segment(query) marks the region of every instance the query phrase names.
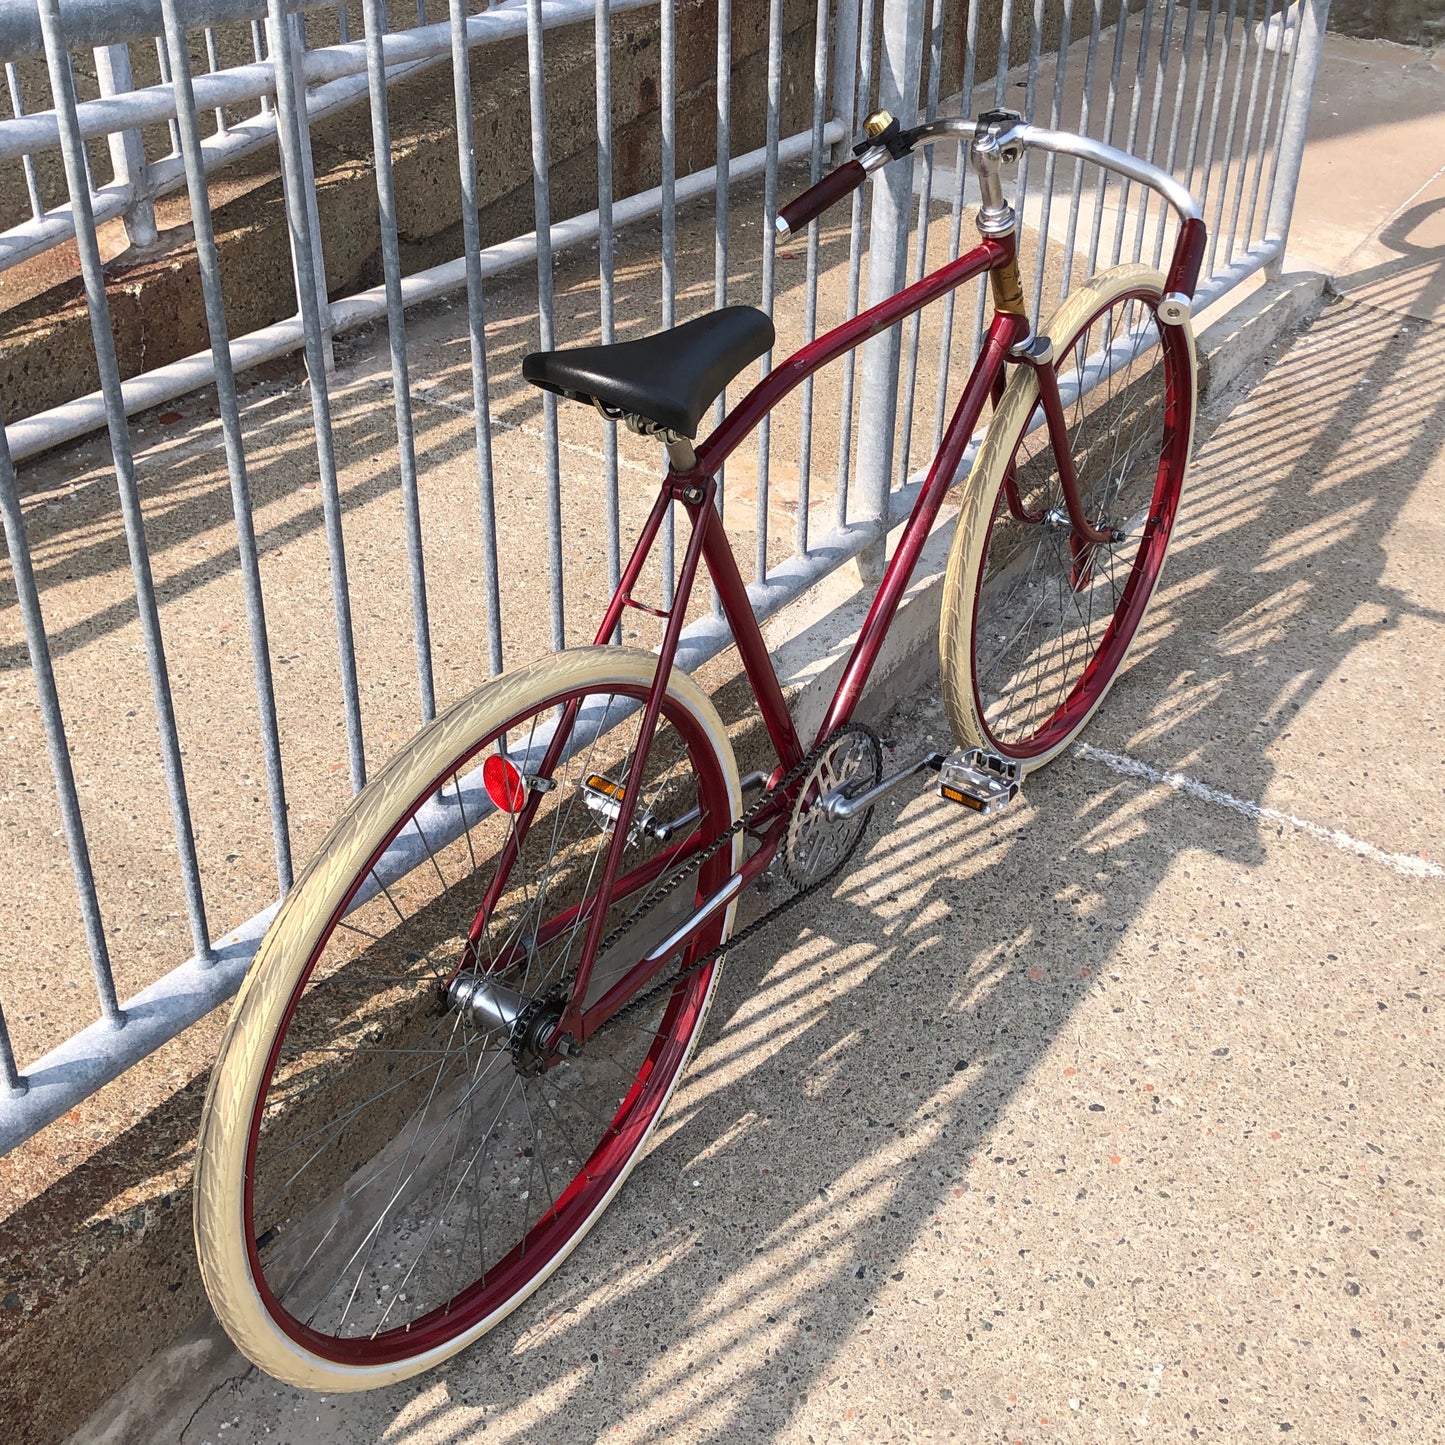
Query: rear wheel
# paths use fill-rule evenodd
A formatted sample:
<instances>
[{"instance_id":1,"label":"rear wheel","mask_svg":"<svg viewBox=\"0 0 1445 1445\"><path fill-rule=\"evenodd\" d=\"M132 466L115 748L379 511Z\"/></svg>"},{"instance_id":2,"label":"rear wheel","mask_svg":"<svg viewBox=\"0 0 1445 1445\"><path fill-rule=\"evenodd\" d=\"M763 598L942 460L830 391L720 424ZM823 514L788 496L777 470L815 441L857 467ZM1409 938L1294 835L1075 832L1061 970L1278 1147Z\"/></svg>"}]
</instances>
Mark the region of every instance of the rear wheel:
<instances>
[{"instance_id":1,"label":"rear wheel","mask_svg":"<svg viewBox=\"0 0 1445 1445\"><path fill-rule=\"evenodd\" d=\"M1071 521L1032 369L1020 365L1006 387L979 453L951 551L945 583L940 639L943 698L958 740L1018 760L1028 770L1046 763L1074 738L1099 706L1125 660L1161 573L1191 448L1195 413L1196 361L1190 325L1166 326L1157 317L1164 279L1148 267L1127 264L1091 279L1073 292L1043 331L1053 343L1071 454L1086 520L1113 533L1112 542L1082 542Z\"/></svg>"},{"instance_id":2,"label":"rear wheel","mask_svg":"<svg viewBox=\"0 0 1445 1445\"><path fill-rule=\"evenodd\" d=\"M488 685L425 728L356 799L287 899L262 945L233 1013L207 1098L196 1172L196 1238L203 1277L218 1315L239 1347L269 1374L310 1390L355 1390L387 1384L439 1363L477 1338L529 1296L575 1248L639 1159L700 1033L717 975L711 964L637 1002L572 1052L548 1050L551 1027L570 992L611 833L607 791L627 779L656 658L616 647L568 652ZM650 748L636 816L586 1001L593 1005L732 872L742 842L722 848L640 919L633 916L661 880L731 825L741 801L727 732L707 698L685 674L673 673ZM731 925L731 908L677 955L681 965L721 942Z\"/></svg>"}]
</instances>

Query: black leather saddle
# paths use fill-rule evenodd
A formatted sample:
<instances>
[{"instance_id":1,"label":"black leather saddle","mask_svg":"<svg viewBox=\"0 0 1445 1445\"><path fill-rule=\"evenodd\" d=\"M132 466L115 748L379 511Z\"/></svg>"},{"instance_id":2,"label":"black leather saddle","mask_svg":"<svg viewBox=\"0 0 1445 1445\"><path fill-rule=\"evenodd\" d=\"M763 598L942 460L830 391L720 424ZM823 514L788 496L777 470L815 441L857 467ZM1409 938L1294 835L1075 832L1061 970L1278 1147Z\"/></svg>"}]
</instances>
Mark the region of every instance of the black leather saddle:
<instances>
[{"instance_id":1,"label":"black leather saddle","mask_svg":"<svg viewBox=\"0 0 1445 1445\"><path fill-rule=\"evenodd\" d=\"M530 354L522 362L523 376L534 384L574 400L599 404L611 414L636 417L692 440L707 407L740 371L771 348L776 337L771 319L758 308L733 305L636 341Z\"/></svg>"}]
</instances>

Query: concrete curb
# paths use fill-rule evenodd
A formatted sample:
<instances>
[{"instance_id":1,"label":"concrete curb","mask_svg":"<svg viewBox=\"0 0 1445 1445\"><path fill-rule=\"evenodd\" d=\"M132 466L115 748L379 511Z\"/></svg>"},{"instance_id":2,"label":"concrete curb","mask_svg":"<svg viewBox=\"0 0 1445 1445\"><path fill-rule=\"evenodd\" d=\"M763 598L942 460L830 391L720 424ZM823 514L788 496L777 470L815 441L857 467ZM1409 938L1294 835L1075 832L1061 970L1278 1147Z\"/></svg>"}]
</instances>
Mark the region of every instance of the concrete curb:
<instances>
[{"instance_id":1,"label":"concrete curb","mask_svg":"<svg viewBox=\"0 0 1445 1445\"><path fill-rule=\"evenodd\" d=\"M179 1441L188 1422L212 1393L252 1369L233 1347L208 1310L159 1350L68 1439L68 1445L119 1445ZM808 742L817 730L872 599L873 588L862 585L850 567L829 578L763 628L800 731ZM1303 273L1261 287L1200 333L1202 438L1266 364L1270 356L1323 301L1325 277ZM881 723L901 697L936 678L938 618L943 580L957 509L947 508L932 533L857 713L864 722ZM151 1248L122 1249L106 1261L106 1296L111 1300L143 1298L151 1292L145 1281L156 1270L156 1244L173 1251L189 1250L189 1232L173 1227L189 1219L184 1206L155 1235ZM758 765L748 756L762 737L746 726L737 741L743 768ZM58 1436L43 1433L17 1433L18 1440L54 1440ZM84 1333L77 1320L65 1332L74 1340ZM193 1261L187 1256L185 1274L193 1274Z\"/></svg>"}]
</instances>

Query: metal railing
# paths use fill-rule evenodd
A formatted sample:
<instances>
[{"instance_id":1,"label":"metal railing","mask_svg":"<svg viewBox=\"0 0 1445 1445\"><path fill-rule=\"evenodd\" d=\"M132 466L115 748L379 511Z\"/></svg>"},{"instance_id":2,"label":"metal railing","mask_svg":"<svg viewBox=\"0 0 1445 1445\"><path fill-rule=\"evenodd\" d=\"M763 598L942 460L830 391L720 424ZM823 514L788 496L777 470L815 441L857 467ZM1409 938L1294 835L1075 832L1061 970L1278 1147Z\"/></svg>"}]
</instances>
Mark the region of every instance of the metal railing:
<instances>
[{"instance_id":1,"label":"metal railing","mask_svg":"<svg viewBox=\"0 0 1445 1445\"><path fill-rule=\"evenodd\" d=\"M501 670L509 621L502 604L486 282L535 263L536 324L543 347L583 338L557 315L552 279L563 250L597 242L597 314L589 338L611 341L621 325L614 246L629 225L657 217L656 287L643 310L666 327L679 318L679 214L689 200L712 198L713 304L750 300L771 311L781 295L773 218L789 165L817 178L879 102L905 119L1009 103L1046 126L1082 131L1158 162L1197 194L1212 232L1200 306L1283 257L1328 0L1145 0L1122 15L1102 0L983 4L952 17L934 0L713 0L705 12L716 25L715 164L678 175L678 0L511 0L469 16L466 0L450 0L446 21L388 30L384 0L335 7L337 43L309 50L301 17L287 0L96 0L35 0L0 15L0 48L16 113L0 123L0 174L24 179L32 216L0 237L0 269L68 235L78 250L100 381L100 391L11 423L0 432L0 514L101 1016L22 1070L0 1011L0 1152L10 1149L233 994L277 905L229 899L221 930L196 841L186 769L229 737L178 726L129 416L203 387L214 388L246 617L277 892L291 887L293 862L272 652L250 474L240 375L275 357L305 353L350 784L359 790L368 772L332 404L333 349L345 334L385 323L420 719L438 709L427 587L428 538L423 527L408 311L464 291L485 646L490 671ZM104 427L109 434L192 954L124 1003L118 997L15 464ZM851 557L873 566L887 526L904 515L949 414L951 397L980 342L983 290L969 316L949 294L927 349L919 316L868 344L859 369L850 354L823 394L811 379L799 392L791 552L782 560L768 518L778 430L760 430L756 479L754 607L769 616ZM853 202L844 256L827 261L819 222L807 234L801 322L779 347L810 341L821 325L820 287L835 282L847 313L872 299L960 253L972 193L962 162L944 150L887 168ZM186 185L210 349L124 378L117 360L97 225L119 215L142 242L159 193ZM1137 187L1053 154L1016 178L1036 313L1099 265L1162 256L1171 220ZM296 287L296 315L249 334L230 337L207 179L218 167L271 141L277 144ZM455 108L462 256L404 274L388 108L388 83L449 58ZM369 108L383 282L338 299L327 296L309 127L331 107L364 97ZM513 35L527 40L534 229L484 247L478 218L472 51ZM592 33L596 92L596 209L555 220L548 150L547 33ZM656 185L614 195L612 17L626 8L657 12ZM540 396L543 510L528 547L545 562L550 645L581 641L565 614L566 551L556 397ZM606 426L600 452L608 583L620 570L624 491L615 426ZM802 128L785 135L785 19L798 20L812 49ZM764 92L738 96L732 43L738 18L759 21ZM130 89L127 44L149 34L161 48L165 83ZM720 618L693 621L679 660L695 668L730 642ZM51 105L22 115L16 65L42 50ZM218 64L217 26L255 23L253 59L229 67ZM99 46L101 97L78 100L71 51ZM761 225L730 230L737 190L761 180ZM64 162L66 201L43 196L38 161L56 151ZM734 121L762 106L764 144L737 154ZM114 169L100 184L86 142L105 138ZM192 74L194 29L206 32L209 72ZM142 134L165 126L169 152L146 156ZM977 64L981 40L998 59L985 76ZM660 580L670 602L671 533ZM837 425L836 464L819 443ZM737 273L756 266L744 295Z\"/></svg>"},{"instance_id":2,"label":"metal railing","mask_svg":"<svg viewBox=\"0 0 1445 1445\"><path fill-rule=\"evenodd\" d=\"M107 139L113 179L92 192L92 212L97 224L119 216L133 245L155 242L154 201L187 187L186 165L179 138L169 45L161 32L153 40L159 84L133 88L131 44L113 36L144 34L147 24L162 28L160 0L133 0L103 9L108 43L93 46L99 95L77 101L78 130L83 140ZM214 129L200 140L201 165L208 174L277 142L276 71L270 60L263 0L186 0L180 17L211 21L201 27L209 69L192 77L193 105L214 117ZM20 5L0 13L0 39L13 118L0 124L0 161L21 161L31 217L0 232L0 272L74 238L75 220L68 200L46 208L34 158L62 146L55 111L25 114L17 62L44 53L39 8ZM332 0L288 0L293 45L299 48L308 125L368 98L365 44L350 41L348 6ZM417 0L418 27L390 31L383 47L388 85L446 61L451 43L448 23L425 24L427 0ZM468 44L476 48L526 33L526 0L502 0L467 20ZM544 28L576 23L592 14L592 0L545 0L541 22ZM170 149L147 160L141 128L164 123L169 127ZM218 57L224 41L236 41L243 30L253 63L221 67ZM307 21L328 21L338 37L335 44L307 49ZM641 7L651 0L612 0L614 12Z\"/></svg>"}]
</instances>

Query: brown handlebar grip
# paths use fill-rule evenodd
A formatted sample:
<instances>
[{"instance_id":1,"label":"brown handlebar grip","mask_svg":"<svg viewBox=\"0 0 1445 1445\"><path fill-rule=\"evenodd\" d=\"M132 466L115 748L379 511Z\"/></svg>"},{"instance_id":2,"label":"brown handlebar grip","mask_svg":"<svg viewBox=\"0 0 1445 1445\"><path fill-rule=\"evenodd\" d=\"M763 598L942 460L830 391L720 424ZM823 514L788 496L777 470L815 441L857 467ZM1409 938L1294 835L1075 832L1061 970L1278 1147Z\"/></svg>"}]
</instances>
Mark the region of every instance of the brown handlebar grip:
<instances>
[{"instance_id":1,"label":"brown handlebar grip","mask_svg":"<svg viewBox=\"0 0 1445 1445\"><path fill-rule=\"evenodd\" d=\"M867 172L858 160L850 159L786 205L778 213L779 230L786 228L785 234L798 231L835 203L858 188L866 178Z\"/></svg>"},{"instance_id":2,"label":"brown handlebar grip","mask_svg":"<svg viewBox=\"0 0 1445 1445\"><path fill-rule=\"evenodd\" d=\"M1177 293L1193 298L1204 257L1207 236L1204 222L1196 217L1184 221L1176 243L1175 252L1165 285L1165 295Z\"/></svg>"}]
</instances>

